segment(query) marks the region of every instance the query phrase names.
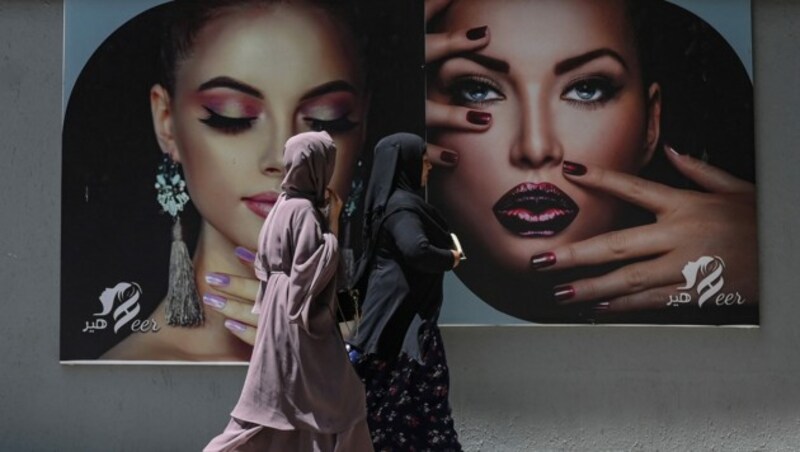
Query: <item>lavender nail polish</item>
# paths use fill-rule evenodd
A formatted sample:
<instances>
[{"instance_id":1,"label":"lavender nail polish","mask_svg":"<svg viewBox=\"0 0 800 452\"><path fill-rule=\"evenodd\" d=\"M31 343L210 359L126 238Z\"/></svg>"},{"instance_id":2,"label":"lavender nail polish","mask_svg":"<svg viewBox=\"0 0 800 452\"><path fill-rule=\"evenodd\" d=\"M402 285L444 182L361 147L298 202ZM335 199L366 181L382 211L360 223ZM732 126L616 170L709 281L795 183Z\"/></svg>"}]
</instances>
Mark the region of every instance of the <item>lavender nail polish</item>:
<instances>
[{"instance_id":1,"label":"lavender nail polish","mask_svg":"<svg viewBox=\"0 0 800 452\"><path fill-rule=\"evenodd\" d=\"M246 331L246 326L243 324L234 320L229 319L225 319L224 326L231 331L236 332L242 332Z\"/></svg>"},{"instance_id":2,"label":"lavender nail polish","mask_svg":"<svg viewBox=\"0 0 800 452\"><path fill-rule=\"evenodd\" d=\"M238 258L247 262L255 262L255 254L248 249L243 247L235 247L235 253Z\"/></svg>"},{"instance_id":3,"label":"lavender nail polish","mask_svg":"<svg viewBox=\"0 0 800 452\"><path fill-rule=\"evenodd\" d=\"M218 310L222 309L226 306L227 302L225 298L218 295L205 293L203 296L203 302L207 305L213 308Z\"/></svg>"},{"instance_id":4,"label":"lavender nail polish","mask_svg":"<svg viewBox=\"0 0 800 452\"><path fill-rule=\"evenodd\" d=\"M209 284L213 286L223 287L227 287L230 283L230 277L227 275L216 273L208 273L205 277L205 281Z\"/></svg>"}]
</instances>

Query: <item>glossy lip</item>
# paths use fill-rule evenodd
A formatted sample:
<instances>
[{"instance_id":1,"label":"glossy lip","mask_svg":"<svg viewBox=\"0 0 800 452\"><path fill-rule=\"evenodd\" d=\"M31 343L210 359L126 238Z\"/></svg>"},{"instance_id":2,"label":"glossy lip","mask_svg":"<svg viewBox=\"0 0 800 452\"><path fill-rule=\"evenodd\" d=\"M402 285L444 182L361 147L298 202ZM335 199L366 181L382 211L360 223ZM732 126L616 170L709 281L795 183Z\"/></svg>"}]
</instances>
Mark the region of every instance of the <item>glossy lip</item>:
<instances>
[{"instance_id":1,"label":"glossy lip","mask_svg":"<svg viewBox=\"0 0 800 452\"><path fill-rule=\"evenodd\" d=\"M568 227L576 217L579 211L577 204L565 193L556 186L550 183L542 183L524 182L514 187L501 197L493 207L494 215L504 228L516 235L528 238L550 237L556 235Z\"/></svg>"},{"instance_id":2,"label":"glossy lip","mask_svg":"<svg viewBox=\"0 0 800 452\"><path fill-rule=\"evenodd\" d=\"M278 199L279 193L270 191L268 192L263 192L255 195L242 198L243 201L248 208L262 218L266 218L268 214Z\"/></svg>"}]
</instances>

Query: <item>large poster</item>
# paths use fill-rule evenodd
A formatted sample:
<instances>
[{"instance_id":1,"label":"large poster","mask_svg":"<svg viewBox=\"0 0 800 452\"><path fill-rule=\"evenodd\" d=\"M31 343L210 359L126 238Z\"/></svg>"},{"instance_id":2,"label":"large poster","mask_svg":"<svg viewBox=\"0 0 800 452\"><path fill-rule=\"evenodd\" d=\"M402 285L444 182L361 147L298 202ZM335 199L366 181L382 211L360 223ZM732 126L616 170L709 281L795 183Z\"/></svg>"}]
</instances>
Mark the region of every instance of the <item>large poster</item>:
<instances>
[{"instance_id":1,"label":"large poster","mask_svg":"<svg viewBox=\"0 0 800 452\"><path fill-rule=\"evenodd\" d=\"M380 137L400 130L424 134L423 3L400 0L277 2L151 1L100 2L89 0L65 1L65 106L63 139L61 361L248 361L257 318L250 311L258 286L251 264L259 230L281 188L283 145L288 137L306 130L327 130L338 144L337 161L332 186L347 203L344 215L351 222L361 190L362 149L371 149ZM169 301L191 299L191 281L196 282L196 305ZM187 253L194 268L187 267Z\"/></svg>"},{"instance_id":2,"label":"large poster","mask_svg":"<svg viewBox=\"0 0 800 452\"><path fill-rule=\"evenodd\" d=\"M428 141L458 154L458 167L437 173L428 192L433 202L442 210L464 246L469 258L450 275L442 319L454 324L564 323L758 325L758 295L750 9L749 1L616 2L596 1L527 1L493 2L462 0L452 3L428 23L428 35L478 30L490 37L487 45L433 62L428 67ZM461 116L473 121L447 120Z\"/></svg>"},{"instance_id":3,"label":"large poster","mask_svg":"<svg viewBox=\"0 0 800 452\"><path fill-rule=\"evenodd\" d=\"M66 0L65 32L62 226L61 360L72 362L246 362L256 323L248 313L255 291L251 263L258 231L279 190L282 145L289 136L305 130L328 129L340 148L332 187L346 200L344 213L349 233L342 239L358 250L361 199L375 142L391 132L408 131L426 136L436 163L427 197L444 215L463 245L467 259L447 276L440 324L595 324L758 325L758 303L750 17L750 0L723 2L693 0L675 1L524 0L236 2L223 13L203 9L216 2L142 0L108 3L86 0ZM201 309L194 314L168 303L194 280ZM443 36L462 39L461 46L437 47Z\"/></svg>"}]
</instances>

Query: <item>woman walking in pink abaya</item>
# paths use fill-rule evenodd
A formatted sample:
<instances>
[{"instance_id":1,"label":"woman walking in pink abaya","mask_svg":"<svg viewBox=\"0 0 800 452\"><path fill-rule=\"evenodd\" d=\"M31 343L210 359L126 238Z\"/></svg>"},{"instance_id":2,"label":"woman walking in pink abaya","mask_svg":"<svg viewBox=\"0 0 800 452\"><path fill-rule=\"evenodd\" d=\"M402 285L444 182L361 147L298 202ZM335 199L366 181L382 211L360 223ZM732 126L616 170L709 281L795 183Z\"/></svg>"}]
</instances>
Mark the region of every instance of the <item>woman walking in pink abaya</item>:
<instances>
[{"instance_id":1,"label":"woman walking in pink abaya","mask_svg":"<svg viewBox=\"0 0 800 452\"><path fill-rule=\"evenodd\" d=\"M335 146L328 132L306 132L290 138L286 144L284 158L286 174L281 187L282 193L265 222L259 237L259 247L255 268L261 284L253 311L259 314L256 340L243 390L225 431L210 442L204 451L345 451L360 452L373 450L366 421L364 388L349 363L333 310L338 256L337 229L341 200L327 188L334 168Z\"/></svg>"}]
</instances>

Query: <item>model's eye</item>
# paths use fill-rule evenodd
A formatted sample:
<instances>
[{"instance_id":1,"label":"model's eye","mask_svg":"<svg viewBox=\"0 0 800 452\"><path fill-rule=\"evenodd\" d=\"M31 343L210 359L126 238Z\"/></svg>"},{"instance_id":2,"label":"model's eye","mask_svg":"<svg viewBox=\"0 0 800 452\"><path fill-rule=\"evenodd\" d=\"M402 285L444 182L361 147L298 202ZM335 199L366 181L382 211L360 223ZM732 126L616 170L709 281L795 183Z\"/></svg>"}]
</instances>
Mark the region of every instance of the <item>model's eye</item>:
<instances>
[{"instance_id":1,"label":"model's eye","mask_svg":"<svg viewBox=\"0 0 800 452\"><path fill-rule=\"evenodd\" d=\"M333 120L322 120L309 117L303 117L303 121L307 123L310 129L314 131L326 131L330 133L342 133L351 130L356 127L359 123L351 120L346 116L341 117Z\"/></svg>"},{"instance_id":2,"label":"model's eye","mask_svg":"<svg viewBox=\"0 0 800 452\"><path fill-rule=\"evenodd\" d=\"M503 94L493 81L484 77L470 76L455 81L447 88L454 103L460 105L481 105L506 99Z\"/></svg>"},{"instance_id":3,"label":"model's eye","mask_svg":"<svg viewBox=\"0 0 800 452\"><path fill-rule=\"evenodd\" d=\"M611 99L616 95L620 88L611 82L612 81L604 77L595 77L591 78L579 80L569 85L562 94L562 99L579 103L588 104L603 103Z\"/></svg>"},{"instance_id":4,"label":"model's eye","mask_svg":"<svg viewBox=\"0 0 800 452\"><path fill-rule=\"evenodd\" d=\"M224 133L235 134L251 128L253 123L257 118L256 116L248 117L231 117L220 115L210 108L203 106L209 116L205 118L201 118L200 121L207 125Z\"/></svg>"}]
</instances>

